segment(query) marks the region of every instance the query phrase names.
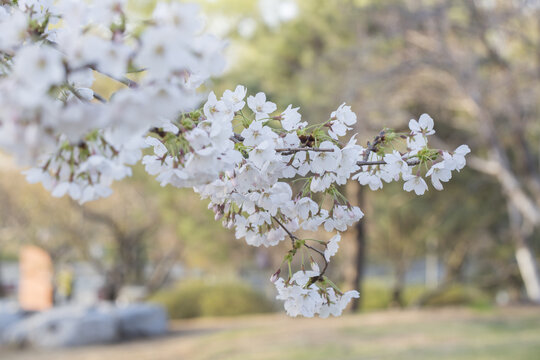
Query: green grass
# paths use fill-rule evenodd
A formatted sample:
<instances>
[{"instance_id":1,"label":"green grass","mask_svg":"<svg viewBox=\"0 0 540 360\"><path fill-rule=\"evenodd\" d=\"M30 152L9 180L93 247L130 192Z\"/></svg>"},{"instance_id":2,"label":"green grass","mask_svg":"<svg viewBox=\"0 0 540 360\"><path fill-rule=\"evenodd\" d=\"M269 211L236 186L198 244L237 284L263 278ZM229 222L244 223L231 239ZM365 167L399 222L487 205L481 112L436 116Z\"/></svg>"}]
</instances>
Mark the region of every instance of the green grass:
<instances>
[{"instance_id":1,"label":"green grass","mask_svg":"<svg viewBox=\"0 0 540 360\"><path fill-rule=\"evenodd\" d=\"M358 360L367 359L388 360L392 359L409 360L439 359L446 360L508 360L529 360L540 359L540 308L531 307L477 311L470 309L451 309L395 311L353 315L329 319L289 319L282 315L264 315L252 317L202 319L176 322L172 327L177 331L172 335L161 339L48 353L34 352L0 354L1 359L63 360L72 359L96 360L109 359L152 360L186 359L195 360L270 360L279 359L310 360L329 359Z\"/></svg>"}]
</instances>

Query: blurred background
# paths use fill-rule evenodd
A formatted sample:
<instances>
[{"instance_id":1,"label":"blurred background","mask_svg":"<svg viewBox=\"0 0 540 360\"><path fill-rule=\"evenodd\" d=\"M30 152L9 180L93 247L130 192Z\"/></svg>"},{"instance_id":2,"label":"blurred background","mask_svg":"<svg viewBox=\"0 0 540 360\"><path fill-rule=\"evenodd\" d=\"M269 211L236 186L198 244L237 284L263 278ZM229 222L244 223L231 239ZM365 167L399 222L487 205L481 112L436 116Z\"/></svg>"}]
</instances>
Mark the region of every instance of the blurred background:
<instances>
[{"instance_id":1,"label":"blurred background","mask_svg":"<svg viewBox=\"0 0 540 360\"><path fill-rule=\"evenodd\" d=\"M344 189L366 215L353 231L346 233L329 275L344 289L359 289L361 296L344 318L326 320L286 319L268 278L280 264L285 248L251 248L215 221L206 203L191 191L162 187L138 166L133 177L117 185L113 196L81 207L67 199L54 199L38 185L29 185L9 158L0 156L0 314L30 301L29 310L49 311L52 306L85 307L103 300L125 305L144 301L164 307L171 321L169 336L155 340L73 350L19 351L7 345L0 357L19 359L90 359L108 357L138 359L305 359L433 359L540 359L540 280L537 263L540 253L540 6L539 0L259 0L199 0L212 33L229 39L227 73L207 87L218 93L242 83L251 95L263 90L283 110L289 103L300 107L304 120L321 123L344 101L357 113L361 143L371 140L383 127L406 129L409 120L427 111L435 120L434 146L451 150L464 143L472 147L468 165L439 192L432 188L422 197L402 191L399 184L386 185L376 193L350 182ZM50 287L25 295L24 273L33 273L24 264L40 264ZM132 12L143 16L152 10L154 1L129 1ZM104 80L96 86L110 87Z\"/></svg>"}]
</instances>

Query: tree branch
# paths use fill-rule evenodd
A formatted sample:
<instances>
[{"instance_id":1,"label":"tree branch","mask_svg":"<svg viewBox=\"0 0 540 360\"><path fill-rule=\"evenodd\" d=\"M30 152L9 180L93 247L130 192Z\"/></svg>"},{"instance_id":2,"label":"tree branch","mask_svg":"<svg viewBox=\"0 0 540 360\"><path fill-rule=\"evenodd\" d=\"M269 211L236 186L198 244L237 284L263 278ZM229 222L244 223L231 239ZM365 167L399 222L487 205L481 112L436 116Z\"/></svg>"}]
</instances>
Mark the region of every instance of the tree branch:
<instances>
[{"instance_id":1,"label":"tree branch","mask_svg":"<svg viewBox=\"0 0 540 360\"><path fill-rule=\"evenodd\" d=\"M522 188L520 183L511 171L510 171L498 161L490 160L486 160L475 156L471 156L469 162L470 166L477 171L484 173L497 178L503 189L514 206L519 209L523 216L535 226L540 225L540 210L536 204L529 197Z\"/></svg>"},{"instance_id":2,"label":"tree branch","mask_svg":"<svg viewBox=\"0 0 540 360\"><path fill-rule=\"evenodd\" d=\"M297 240L299 239L287 229L275 216L272 216L273 220L280 225L281 228L287 233L291 240L293 247L296 239Z\"/></svg>"},{"instance_id":3,"label":"tree branch","mask_svg":"<svg viewBox=\"0 0 540 360\"><path fill-rule=\"evenodd\" d=\"M290 155L294 153L305 151L324 152L334 152L334 149L324 148L315 148L306 147L302 148L278 148L274 150L277 152L282 153L282 155Z\"/></svg>"},{"instance_id":4,"label":"tree branch","mask_svg":"<svg viewBox=\"0 0 540 360\"><path fill-rule=\"evenodd\" d=\"M358 161L356 164L359 166L365 166L380 165L384 165L388 164L383 160L380 160L378 161ZM414 166L419 164L419 160L417 159L404 159L404 161L406 161L409 166Z\"/></svg>"},{"instance_id":5,"label":"tree branch","mask_svg":"<svg viewBox=\"0 0 540 360\"><path fill-rule=\"evenodd\" d=\"M320 280L322 280L322 278L328 267L329 263L326 258L323 252L305 243L303 245L307 248L319 254L322 258L325 264L323 269L318 276L317 279L313 279L313 282ZM295 241L299 239L293 234L274 216L272 216L273 220L277 222L283 230L287 233L290 238L292 242L293 247L294 249Z\"/></svg>"},{"instance_id":6,"label":"tree branch","mask_svg":"<svg viewBox=\"0 0 540 360\"><path fill-rule=\"evenodd\" d=\"M107 100L102 96L94 92L93 95L94 98L102 103L107 103Z\"/></svg>"},{"instance_id":7,"label":"tree branch","mask_svg":"<svg viewBox=\"0 0 540 360\"><path fill-rule=\"evenodd\" d=\"M130 79L124 76L119 77L119 78L99 70L94 65L90 65L87 67L101 74L110 78L111 79L121 83L129 87L130 88L136 88L140 85L137 82Z\"/></svg>"}]
</instances>

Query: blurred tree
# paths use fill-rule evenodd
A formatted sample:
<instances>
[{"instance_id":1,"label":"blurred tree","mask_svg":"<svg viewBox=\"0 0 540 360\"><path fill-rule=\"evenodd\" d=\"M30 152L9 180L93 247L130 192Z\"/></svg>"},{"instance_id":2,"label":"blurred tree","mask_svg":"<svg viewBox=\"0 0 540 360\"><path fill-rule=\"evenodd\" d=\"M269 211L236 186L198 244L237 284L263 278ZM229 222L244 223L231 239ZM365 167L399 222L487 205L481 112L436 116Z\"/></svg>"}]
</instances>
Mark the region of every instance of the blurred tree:
<instances>
[{"instance_id":1,"label":"blurred tree","mask_svg":"<svg viewBox=\"0 0 540 360\"><path fill-rule=\"evenodd\" d=\"M235 38L230 50L235 61L230 73L217 84L219 89L243 82L252 92L262 88L281 105L300 105L305 118L321 120L338 105L337 99L346 99L358 114L360 130L368 138L379 131L382 123L405 129L405 120L427 111L436 117L439 140L454 145L469 143L473 149L472 166L482 174L473 174L469 171L459 175L459 186L474 193L439 194L442 206L437 210L430 207L433 203L429 197L422 199L439 219L454 225L436 228L442 252L448 252L449 278L455 278L452 268L461 269L469 247L464 244L489 236L491 247L515 244L517 258L529 299L540 300L539 282L529 241L539 223L540 184L538 148L539 122L540 8L530 1L508 1L391 0L383 2L368 0L333 0L324 2L298 1L300 12L297 18L272 29L259 21L247 37L241 30L241 23L247 19L258 19L257 8L238 12L228 25L228 35ZM354 281L360 281L365 253L365 239L361 225L358 232ZM231 2L212 1L212 7L221 11ZM505 242L495 242L496 232L507 234L512 233ZM402 211L409 215L419 205L416 201L414 207L405 204ZM493 178L503 191L494 190ZM384 194L378 195L383 202L390 203ZM491 231L482 234L480 225ZM412 235L409 228L399 233ZM393 211L387 215L397 217L399 212ZM416 239L419 247L426 239ZM509 206L500 205L503 198ZM460 238L459 245L451 240ZM473 180L474 186L464 183ZM375 234L368 235L375 242ZM421 247L409 254L417 254Z\"/></svg>"},{"instance_id":2,"label":"blurred tree","mask_svg":"<svg viewBox=\"0 0 540 360\"><path fill-rule=\"evenodd\" d=\"M398 107L416 113L426 110L441 116L447 129L440 132L443 140L449 143L465 142L472 145L474 155L471 164L476 170L497 180L508 203L508 216L515 244L517 261L529 300L540 302L540 280L533 251L529 242L540 223L540 180L538 148L534 145L539 139L540 57L540 7L529 1L416 1L400 1L365 7L362 11L368 21L365 27L358 32L359 49L368 48L361 42L389 44L390 50L372 51L368 56L377 59L385 54L387 60L377 65L378 69L364 64L353 64L361 79L376 79L384 84L391 74L391 84L385 84L390 101L397 102L394 106L383 105L391 110Z\"/></svg>"},{"instance_id":3,"label":"blurred tree","mask_svg":"<svg viewBox=\"0 0 540 360\"><path fill-rule=\"evenodd\" d=\"M83 207L66 199L55 199L39 185L29 185L18 169L2 156L1 161L2 175L0 182L0 199L3 205L0 211L0 249L6 254L16 258L19 246L25 244L35 244L50 253L55 264L85 260L104 278L110 294L109 299L113 299L123 285L142 285L151 293L168 283L171 270L180 260L185 267L211 271L236 269L248 250L217 222L213 218L213 213L207 209L207 203L200 201L197 194L168 187L163 188L140 168L134 168L134 177L117 186L113 195L109 198L94 202Z\"/></svg>"}]
</instances>

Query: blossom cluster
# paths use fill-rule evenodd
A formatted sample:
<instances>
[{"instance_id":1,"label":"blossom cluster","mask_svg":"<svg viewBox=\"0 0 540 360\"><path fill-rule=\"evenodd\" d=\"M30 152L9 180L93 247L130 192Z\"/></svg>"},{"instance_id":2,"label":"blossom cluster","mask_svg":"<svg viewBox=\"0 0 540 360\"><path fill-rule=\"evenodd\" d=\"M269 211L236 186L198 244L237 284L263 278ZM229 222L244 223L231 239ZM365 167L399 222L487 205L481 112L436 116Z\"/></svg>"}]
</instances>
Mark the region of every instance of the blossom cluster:
<instances>
[{"instance_id":1,"label":"blossom cluster","mask_svg":"<svg viewBox=\"0 0 540 360\"><path fill-rule=\"evenodd\" d=\"M278 298L284 300L288 314L309 316L340 313L344 300L353 298L349 292L345 298L339 289L325 286L327 280L324 274L330 260L338 251L342 233L363 217L362 209L351 205L339 189L351 178L375 190L382 187L382 182L403 180L403 189L421 195L428 188L423 177L430 177L435 188L442 189L441 181L450 181L451 171L463 169L468 146L462 145L454 153L428 148L428 136L433 135L433 120L426 114L409 123L409 133L397 133L387 128L366 148L357 143L357 134L349 134L357 120L350 107L343 103L324 123L307 125L298 110L290 105L284 110L278 112L277 105L269 101L263 92L250 97L242 85L233 90L226 90L220 98L211 91L206 102L200 110L185 114L153 131L146 141L153 149L153 154L145 156L143 161L149 174L157 174L162 185L169 184L179 187L191 186L204 198L210 199L210 207L227 228L234 228L236 237L253 246L274 246L288 238L292 246L284 260L290 267L297 252L309 251L319 257L319 262L324 265L323 270L309 276L313 281L306 287L305 271L290 273L288 280L277 280ZM303 238L295 233L318 232L321 228L334 235L328 241ZM399 142L405 151L398 153ZM344 136L350 139L344 143L340 142Z\"/></svg>"},{"instance_id":2,"label":"blossom cluster","mask_svg":"<svg viewBox=\"0 0 540 360\"><path fill-rule=\"evenodd\" d=\"M330 315L336 316L340 316L347 305L352 298L359 298L359 293L355 290L350 290L343 294L337 293L334 287L317 286L312 280L320 275L319 269L315 266L315 270L309 271L302 270L293 274L287 285L283 277L276 280L275 285L278 292L277 299L283 300L285 309L288 315L294 317L300 315L307 317L312 317L317 314L322 318L326 318Z\"/></svg>"},{"instance_id":3,"label":"blossom cluster","mask_svg":"<svg viewBox=\"0 0 540 360\"><path fill-rule=\"evenodd\" d=\"M225 65L221 51L225 43L201 31L203 24L196 5L176 3L159 3L148 21L133 20L127 13L125 0L104 0L88 2L73 0L20 0L1 2L0 11L0 146L16 156L21 163L39 164L43 172L32 171L32 180L42 182L56 194L64 194L69 187L69 193L82 202L94 199L109 193L110 178L122 178L117 171L137 161L136 156L144 145L141 138L150 128L179 113L194 108L201 100L195 89L212 75L219 74ZM107 77L118 83L119 89L107 97L95 92L93 86L98 75ZM109 149L103 149L101 144L86 144L86 138L98 130L102 139L106 139ZM92 150L90 162L78 158L78 145L82 144ZM73 172L73 159L82 167L93 167L87 171L78 169ZM75 149L66 157L66 147ZM108 151L114 155L114 159L106 155Z\"/></svg>"},{"instance_id":4,"label":"blossom cluster","mask_svg":"<svg viewBox=\"0 0 540 360\"><path fill-rule=\"evenodd\" d=\"M412 118L409 122L409 133L400 135L406 139L406 151L401 153L396 150L389 152L380 151L380 147L386 142L393 140L393 133L388 140L388 134L383 134L376 138L369 154L365 159L375 164L362 166L362 171L353 176L360 184L369 186L372 191L383 187L383 182L387 183L401 179L404 181L403 189L409 192L413 191L418 195L422 195L429 189L424 177L430 177L433 187L438 190L443 190L442 182L448 182L452 176L452 171L460 171L465 165L465 156L471 151L467 145L461 145L452 153L445 151L429 149L428 144L428 136L435 134L433 119L427 114L422 114L418 121ZM422 177L422 165L430 167Z\"/></svg>"},{"instance_id":5,"label":"blossom cluster","mask_svg":"<svg viewBox=\"0 0 540 360\"><path fill-rule=\"evenodd\" d=\"M352 205L342 193L343 186L351 179L374 190L382 188L384 182L403 181L403 190L421 195L428 189L425 178L429 178L437 191L465 166L465 155L471 150L464 144L452 152L429 148L428 138L435 133L433 119L426 114L409 122L409 130L401 133L387 128L365 146L359 145L358 134L352 134L357 118L349 105L341 104L322 124L303 121L298 107L289 106L281 110L262 92L252 95L241 85L218 96L211 91L202 107L196 88L223 68L222 42L203 32L196 6L176 3L159 3L148 21L134 21L127 15L125 0L101 0L88 3L74 0L20 0L3 2L0 8L0 147L15 155L20 161L34 165L26 174L29 182L40 182L55 196L67 195L81 203L110 195L112 182L131 175L131 166L141 160L145 170L164 186L190 187L209 200L216 217L249 245L271 247L289 239L290 247L272 280L289 316L339 316L350 300L360 295L355 291L342 292L326 275L327 266L338 251L342 233L365 215L360 208ZM98 73L118 83L119 89L107 97L96 92L95 79ZM285 263L288 269L288 277L278 278ZM305 259L310 259L311 270L305 271Z\"/></svg>"},{"instance_id":6,"label":"blossom cluster","mask_svg":"<svg viewBox=\"0 0 540 360\"><path fill-rule=\"evenodd\" d=\"M106 197L112 194L111 186L113 182L132 175L132 170L129 165L134 165L140 160L141 154L142 139L139 139L139 144L127 144L117 149L112 144L110 136L107 132L94 131L87 135L84 140L72 145L65 137L60 137L58 150L52 155L46 155L41 159L42 166L32 168L24 172L29 183L35 183L40 182L55 197L61 197L67 194L74 200L83 203L99 198Z\"/></svg>"}]
</instances>

